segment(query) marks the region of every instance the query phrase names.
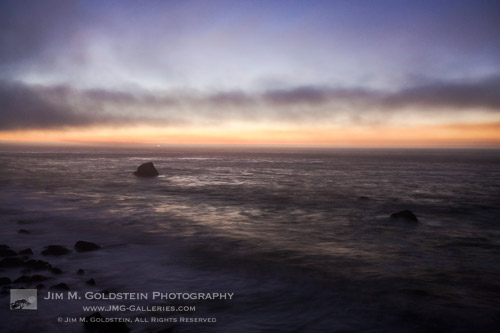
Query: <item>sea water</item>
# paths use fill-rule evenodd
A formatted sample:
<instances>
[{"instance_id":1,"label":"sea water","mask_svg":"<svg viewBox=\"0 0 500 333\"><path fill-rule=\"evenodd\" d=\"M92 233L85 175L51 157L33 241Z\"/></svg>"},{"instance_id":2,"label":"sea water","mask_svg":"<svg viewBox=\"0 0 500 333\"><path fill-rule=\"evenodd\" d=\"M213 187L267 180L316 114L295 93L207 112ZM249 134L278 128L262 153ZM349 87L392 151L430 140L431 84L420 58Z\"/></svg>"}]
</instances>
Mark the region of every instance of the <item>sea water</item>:
<instances>
[{"instance_id":1,"label":"sea water","mask_svg":"<svg viewBox=\"0 0 500 333\"><path fill-rule=\"evenodd\" d=\"M364 331L370 332L485 331L500 327L500 150L387 149L210 148L104 148L64 147L52 148L0 147L0 242L18 251L29 246L35 251L34 258L48 260L39 254L45 245L56 244L71 247L79 239L96 242L104 247L98 251L54 259L64 272L61 276L51 276L47 284L65 282L74 290L82 291L203 293L234 293L232 300L179 300L176 304L197 306L196 312L182 316L217 318L215 323L175 323L178 332L319 332ZM57 316L82 314L81 305L55 302L40 309L30 324L31 329L55 331L75 330L81 326L64 326L56 322ZM28 324L2 308L0 330L23 331ZM141 163L153 161L161 176L151 179L137 178L131 174ZM418 216L418 223L390 220L390 214L408 208ZM88 287L75 273L81 267L87 276L95 278L97 287ZM151 323L129 325L135 332L164 328ZM0 275L15 279L21 272L3 268ZM17 234L20 228L29 229L30 235ZM117 313L121 316L135 317L134 313ZM0 297L7 304L8 294Z\"/></svg>"}]
</instances>

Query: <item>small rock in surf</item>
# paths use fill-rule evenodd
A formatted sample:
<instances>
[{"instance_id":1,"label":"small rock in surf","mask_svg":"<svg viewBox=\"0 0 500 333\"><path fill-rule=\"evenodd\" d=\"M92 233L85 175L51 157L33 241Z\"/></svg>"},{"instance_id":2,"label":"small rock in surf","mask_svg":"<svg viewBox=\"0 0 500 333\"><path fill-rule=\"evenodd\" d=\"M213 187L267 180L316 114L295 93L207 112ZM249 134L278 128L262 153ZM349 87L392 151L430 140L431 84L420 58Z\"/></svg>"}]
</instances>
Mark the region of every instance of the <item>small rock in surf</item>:
<instances>
[{"instance_id":1,"label":"small rock in surf","mask_svg":"<svg viewBox=\"0 0 500 333\"><path fill-rule=\"evenodd\" d=\"M159 175L158 171L157 170L154 166L152 162L142 163L134 173L134 175L138 177L155 177Z\"/></svg>"},{"instance_id":2,"label":"small rock in surf","mask_svg":"<svg viewBox=\"0 0 500 333\"><path fill-rule=\"evenodd\" d=\"M100 249L100 246L94 243L85 241L79 241L75 243L74 247L76 251L81 252L85 252L92 251Z\"/></svg>"},{"instance_id":3,"label":"small rock in surf","mask_svg":"<svg viewBox=\"0 0 500 333\"><path fill-rule=\"evenodd\" d=\"M67 254L71 252L72 251L68 249L63 246L57 245L49 245L42 252L41 251L42 255L47 255L58 256Z\"/></svg>"},{"instance_id":4,"label":"small rock in surf","mask_svg":"<svg viewBox=\"0 0 500 333\"><path fill-rule=\"evenodd\" d=\"M393 220L402 220L412 222L418 222L418 220L415 214L409 210L404 210L402 211L401 211L391 214L390 218Z\"/></svg>"}]
</instances>

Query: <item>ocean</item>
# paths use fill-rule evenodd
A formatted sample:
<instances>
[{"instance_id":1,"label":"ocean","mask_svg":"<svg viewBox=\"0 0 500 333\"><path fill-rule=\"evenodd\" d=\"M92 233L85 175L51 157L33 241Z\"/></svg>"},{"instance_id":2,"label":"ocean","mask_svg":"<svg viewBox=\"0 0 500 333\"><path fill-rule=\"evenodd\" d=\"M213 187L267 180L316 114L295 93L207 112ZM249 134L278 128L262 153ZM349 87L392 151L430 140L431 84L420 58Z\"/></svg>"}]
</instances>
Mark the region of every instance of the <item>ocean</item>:
<instances>
[{"instance_id":1,"label":"ocean","mask_svg":"<svg viewBox=\"0 0 500 333\"><path fill-rule=\"evenodd\" d=\"M39 292L38 311L28 317L8 310L9 288L34 288L34 284L18 282L4 285L0 297L0 331L21 332L31 331L84 332L82 323L58 323L58 318L90 315L81 306L119 304L192 306L197 309L170 312L128 311L100 311L104 317L144 318L143 322L127 323L132 332L376 332L492 332L500 326L500 150L428 149L358 149L178 147L128 148L43 147L36 148L0 146L0 242L17 251L31 247L34 259L41 259L61 268L62 274L43 272L47 279ZM71 291L116 293L139 292L150 295L158 291L172 293L233 293L232 299L108 300L40 300L53 284L65 282ZM102 246L101 250L54 257L43 256L41 252L46 245L61 245L71 249L77 240L92 241ZM145 179L131 175L140 163L153 161L160 174L159 178ZM0 276L14 280L22 274L38 274L25 268L0 268ZM390 213L410 209L418 218L418 223L389 219ZM210 318L212 322L180 322L180 318ZM151 317L176 318L167 323L152 322ZM95 287L85 283L90 277L96 281ZM83 276L76 273L79 268L86 272ZM29 234L19 233L24 228Z\"/></svg>"}]
</instances>

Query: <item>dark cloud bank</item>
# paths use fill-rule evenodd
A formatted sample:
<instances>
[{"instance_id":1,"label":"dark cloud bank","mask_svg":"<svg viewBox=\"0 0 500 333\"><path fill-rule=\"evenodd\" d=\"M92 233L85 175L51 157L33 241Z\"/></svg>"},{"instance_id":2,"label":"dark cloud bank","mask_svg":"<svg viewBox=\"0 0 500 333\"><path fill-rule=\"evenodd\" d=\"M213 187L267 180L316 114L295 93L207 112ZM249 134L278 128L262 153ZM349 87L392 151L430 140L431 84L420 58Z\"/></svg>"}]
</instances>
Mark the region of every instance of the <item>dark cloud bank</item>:
<instances>
[{"instance_id":1,"label":"dark cloud bank","mask_svg":"<svg viewBox=\"0 0 500 333\"><path fill-rule=\"evenodd\" d=\"M417 109L423 112L444 109L451 113L462 112L472 112L478 108L494 113L500 113L500 75L473 82L435 82L390 93L360 89L338 89L323 87L301 87L284 90L273 90L255 94L251 94L240 91L231 91L206 94L194 91L146 92L148 91L126 92L103 90L77 90L65 85L51 86L29 85L4 81L0 83L0 130L31 129L41 129L103 125L119 126L139 124L149 124L154 125L217 124L230 120L249 121L314 122L328 122L338 116L359 120L359 116L383 117L388 114L394 115L407 108ZM376 122L384 119L371 119Z\"/></svg>"}]
</instances>

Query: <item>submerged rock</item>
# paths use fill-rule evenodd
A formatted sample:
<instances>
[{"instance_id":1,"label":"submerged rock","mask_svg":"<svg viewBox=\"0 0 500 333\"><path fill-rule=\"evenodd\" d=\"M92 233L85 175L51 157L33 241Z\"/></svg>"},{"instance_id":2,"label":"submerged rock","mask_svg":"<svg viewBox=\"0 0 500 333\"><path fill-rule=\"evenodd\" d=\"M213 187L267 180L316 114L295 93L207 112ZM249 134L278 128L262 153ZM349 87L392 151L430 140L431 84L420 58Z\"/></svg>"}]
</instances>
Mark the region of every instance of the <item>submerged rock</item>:
<instances>
[{"instance_id":1,"label":"submerged rock","mask_svg":"<svg viewBox=\"0 0 500 333\"><path fill-rule=\"evenodd\" d=\"M155 177L159 175L158 171L157 170L154 166L152 162L142 163L134 173L134 175L138 177Z\"/></svg>"},{"instance_id":2,"label":"submerged rock","mask_svg":"<svg viewBox=\"0 0 500 333\"><path fill-rule=\"evenodd\" d=\"M100 246L92 242L83 241L79 241L75 243L74 247L76 251L81 252L85 252L97 250L101 248Z\"/></svg>"},{"instance_id":3,"label":"submerged rock","mask_svg":"<svg viewBox=\"0 0 500 333\"><path fill-rule=\"evenodd\" d=\"M94 332L113 332L118 333L125 332L129 332L130 330L126 324L122 322L107 322L105 317L104 317L98 312L96 312L86 317L84 324L85 329L90 330Z\"/></svg>"},{"instance_id":4,"label":"submerged rock","mask_svg":"<svg viewBox=\"0 0 500 333\"><path fill-rule=\"evenodd\" d=\"M63 246L57 245L49 245L42 252L41 251L42 255L47 255L58 256L67 254L71 252L72 251Z\"/></svg>"},{"instance_id":5,"label":"submerged rock","mask_svg":"<svg viewBox=\"0 0 500 333\"><path fill-rule=\"evenodd\" d=\"M31 234L31 232L25 229L20 229L18 232L18 233L23 234Z\"/></svg>"},{"instance_id":6,"label":"submerged rock","mask_svg":"<svg viewBox=\"0 0 500 333\"><path fill-rule=\"evenodd\" d=\"M96 284L94 279L93 278L89 279L87 282L86 280L86 284L93 286L97 285Z\"/></svg>"},{"instance_id":7,"label":"submerged rock","mask_svg":"<svg viewBox=\"0 0 500 333\"><path fill-rule=\"evenodd\" d=\"M78 275L84 275L85 271L83 269L79 269L77 272Z\"/></svg>"},{"instance_id":8,"label":"submerged rock","mask_svg":"<svg viewBox=\"0 0 500 333\"><path fill-rule=\"evenodd\" d=\"M418 220L415 214L409 210L405 210L394 213L392 213L390 217L393 220L402 220L412 222L418 222Z\"/></svg>"}]
</instances>

